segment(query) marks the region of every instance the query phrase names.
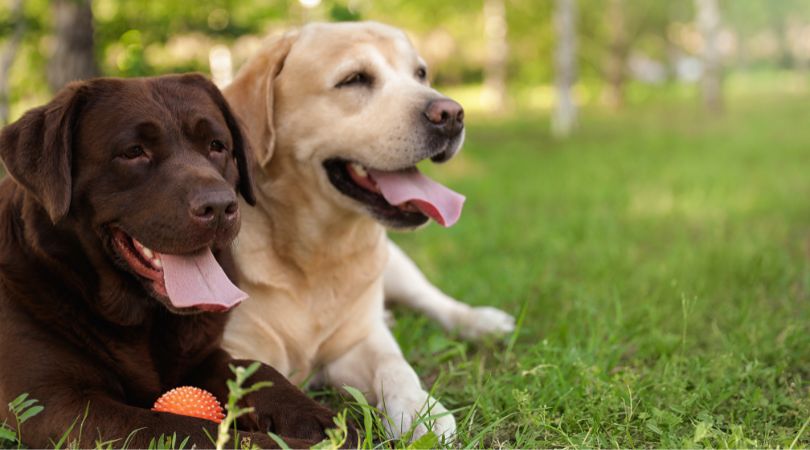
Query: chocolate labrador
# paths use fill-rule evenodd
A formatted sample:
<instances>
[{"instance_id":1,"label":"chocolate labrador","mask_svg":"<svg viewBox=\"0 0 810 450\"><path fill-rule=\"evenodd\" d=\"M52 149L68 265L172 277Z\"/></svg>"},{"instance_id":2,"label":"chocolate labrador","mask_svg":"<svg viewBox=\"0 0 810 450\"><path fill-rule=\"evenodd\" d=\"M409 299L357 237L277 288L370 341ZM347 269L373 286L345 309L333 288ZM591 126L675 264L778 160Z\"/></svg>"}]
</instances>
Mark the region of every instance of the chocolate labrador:
<instances>
[{"instance_id":1,"label":"chocolate labrador","mask_svg":"<svg viewBox=\"0 0 810 450\"><path fill-rule=\"evenodd\" d=\"M233 266L228 250L240 226L237 190L249 204L255 203L247 142L219 90L201 75L186 75L138 79L97 79L68 85L48 104L30 111L0 134L0 153L9 175L0 186L0 406L24 392L41 401L45 410L24 424L22 432L28 446L48 447L78 420L69 439L86 448L99 441L117 440L119 446L131 434L130 447L146 447L156 435L190 436L189 446L212 447L208 434L216 436L216 424L207 420L149 410L158 397L172 388L186 384L209 390L223 403L227 398L226 381L233 376L228 365L247 365L251 362L235 360L219 347L228 311L246 296L228 278ZM275 446L265 431L281 434L292 447L306 447L325 437L324 429L333 426L333 413L309 398L270 366L263 366L247 382L271 381L274 385L249 395L243 402L256 409L238 421L241 436L262 447ZM0 408L0 421L16 424L5 408Z\"/></svg>"}]
</instances>

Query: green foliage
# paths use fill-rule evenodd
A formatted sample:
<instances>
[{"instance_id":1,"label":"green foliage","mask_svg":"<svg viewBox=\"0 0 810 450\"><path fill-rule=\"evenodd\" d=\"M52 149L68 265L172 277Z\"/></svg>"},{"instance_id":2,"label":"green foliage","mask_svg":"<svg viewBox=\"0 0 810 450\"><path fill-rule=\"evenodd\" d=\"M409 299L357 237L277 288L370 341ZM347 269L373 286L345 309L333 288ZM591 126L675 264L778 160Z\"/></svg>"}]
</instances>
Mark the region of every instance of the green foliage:
<instances>
[{"instance_id":1,"label":"green foliage","mask_svg":"<svg viewBox=\"0 0 810 450\"><path fill-rule=\"evenodd\" d=\"M407 30L431 65L431 77L439 85L478 83L483 79L487 44L484 32L483 0L471 3L467 0L323 0L318 9L306 10L297 1L209 0L166 2L150 0L94 0L96 55L103 74L113 76L139 76L192 71L208 72L208 51L216 44L232 48L237 68L255 47L257 38L314 20L340 21L370 19L389 23ZM513 88L550 83L553 78L553 53L555 40L552 21L554 2L550 0L505 0L508 35L508 81ZM51 6L49 0L26 0L24 6L25 38L11 72L10 100L14 118L30 107L43 103L50 97L45 80L46 63L53 48ZM676 23L689 25L694 21L693 0L625 0L623 11L628 46L621 53L637 53L666 64L675 53L693 53L670 38L671 24ZM791 25L810 23L810 3L804 0L734 0L722 2L723 22L747 39L769 31L779 39ZM610 41L607 19L608 0L578 0L578 54L579 78L586 83L602 83ZM0 42L4 42L16 24L11 20L9 6L0 4ZM799 64L784 50L775 58L760 60L757 64L792 66ZM755 62L745 61L747 67Z\"/></svg>"},{"instance_id":2,"label":"green foliage","mask_svg":"<svg viewBox=\"0 0 810 450\"><path fill-rule=\"evenodd\" d=\"M15 419L15 423L13 426L4 422L0 426L0 448L13 448L15 445L17 449L22 448L23 443L22 434L22 427L25 422L42 412L44 407L38 404L38 400L30 398L28 393L23 393L17 397L8 404L8 410Z\"/></svg>"},{"instance_id":3,"label":"green foliage","mask_svg":"<svg viewBox=\"0 0 810 450\"><path fill-rule=\"evenodd\" d=\"M343 447L348 437L347 415L345 411L339 413L334 417L335 428L326 429L327 438L321 442L312 447L313 450L336 450Z\"/></svg>"},{"instance_id":4,"label":"green foliage","mask_svg":"<svg viewBox=\"0 0 810 450\"><path fill-rule=\"evenodd\" d=\"M329 18L333 21L339 22L344 21L357 21L362 19L362 15L357 11L339 3L333 3L329 11Z\"/></svg>"},{"instance_id":5,"label":"green foliage","mask_svg":"<svg viewBox=\"0 0 810 450\"><path fill-rule=\"evenodd\" d=\"M17 437L16 432L4 423L0 425L0 448L8 448L12 446L17 442L16 439Z\"/></svg>"}]
</instances>

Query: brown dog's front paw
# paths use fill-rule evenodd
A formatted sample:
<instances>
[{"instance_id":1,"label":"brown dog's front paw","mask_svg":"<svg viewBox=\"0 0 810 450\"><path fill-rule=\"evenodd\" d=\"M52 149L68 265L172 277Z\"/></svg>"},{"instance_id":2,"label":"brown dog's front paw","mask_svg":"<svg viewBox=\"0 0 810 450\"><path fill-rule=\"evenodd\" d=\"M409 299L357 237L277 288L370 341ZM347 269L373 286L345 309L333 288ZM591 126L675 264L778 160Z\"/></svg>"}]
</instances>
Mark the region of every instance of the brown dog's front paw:
<instances>
[{"instance_id":1,"label":"brown dog's front paw","mask_svg":"<svg viewBox=\"0 0 810 450\"><path fill-rule=\"evenodd\" d=\"M310 398L302 391L291 383L282 375L270 366L263 365L253 377L257 380L273 382L272 386L250 394L243 399L244 405L253 408L253 412L243 419L243 425L255 430L264 431L270 431L280 436L318 442L327 439L326 430L337 427L334 420L335 415L332 411ZM347 423L348 436L344 444L345 448L357 448L358 434L353 424Z\"/></svg>"},{"instance_id":2,"label":"brown dog's front paw","mask_svg":"<svg viewBox=\"0 0 810 450\"><path fill-rule=\"evenodd\" d=\"M334 413L325 407L318 405L296 408L274 416L265 421L270 423L270 430L278 435L319 442L327 438L326 430L337 427L334 420ZM347 423L347 437L342 448L357 448L359 435L356 429L351 423Z\"/></svg>"},{"instance_id":3,"label":"brown dog's front paw","mask_svg":"<svg viewBox=\"0 0 810 450\"><path fill-rule=\"evenodd\" d=\"M270 427L270 431L280 435L309 440L320 441L327 438L325 430L334 427L331 411L324 408L305 406L300 406L271 416L266 421Z\"/></svg>"}]
</instances>

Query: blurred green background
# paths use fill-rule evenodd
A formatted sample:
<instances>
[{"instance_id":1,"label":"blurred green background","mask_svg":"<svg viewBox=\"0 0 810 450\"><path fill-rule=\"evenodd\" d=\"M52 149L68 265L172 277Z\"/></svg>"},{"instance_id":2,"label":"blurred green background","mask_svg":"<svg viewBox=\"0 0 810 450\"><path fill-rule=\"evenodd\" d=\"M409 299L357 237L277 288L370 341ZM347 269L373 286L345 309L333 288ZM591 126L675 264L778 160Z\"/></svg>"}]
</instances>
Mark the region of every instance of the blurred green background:
<instances>
[{"instance_id":1,"label":"blurred green background","mask_svg":"<svg viewBox=\"0 0 810 450\"><path fill-rule=\"evenodd\" d=\"M209 72L213 54L221 83L261 46L262 37L316 20L376 19L405 29L429 64L433 84L466 106L468 135L464 150L450 164L423 169L469 197L461 222L450 230L432 226L418 233L395 235L395 239L445 292L473 305L494 305L519 316L519 329L504 341L466 342L419 315L402 310L393 329L410 363L459 421L459 443L464 447L653 447L794 448L810 446L810 116L810 0L304 0L158 1L134 0L5 0L0 13L0 111L5 121L44 101L68 78L89 75L136 76L189 71ZM382 434L374 438L378 447L405 447L407 442L388 442ZM347 402L329 391L326 398L339 408Z\"/></svg>"},{"instance_id":2,"label":"blurred green background","mask_svg":"<svg viewBox=\"0 0 810 450\"><path fill-rule=\"evenodd\" d=\"M321 0L204 0L192 1L114 0L4 0L0 9L0 39L3 45L0 63L0 102L9 104L11 119L30 107L43 103L68 78L90 74L127 77L190 71L208 72L212 48L225 45L236 68L260 46L261 37L315 20L380 20L406 29L430 65L432 79L439 87L454 87L469 112L539 110L552 108L555 96L552 86L555 78L554 54L560 33L553 22L555 11L568 2L573 5L574 99L579 106L620 106L642 102L656 91L672 90L676 95L699 97L699 82L705 67L719 66L719 79L735 84L742 75L758 89L769 83L778 88L806 88L806 72L810 67L810 2L803 0L578 0L570 2L547 0ZM718 10L717 25L707 34L696 21L703 3ZM79 68L59 58L89 52L92 59L83 59ZM715 50L709 64L703 64L708 41ZM798 77L769 77L785 70ZM92 14L92 23L81 15Z\"/></svg>"}]
</instances>

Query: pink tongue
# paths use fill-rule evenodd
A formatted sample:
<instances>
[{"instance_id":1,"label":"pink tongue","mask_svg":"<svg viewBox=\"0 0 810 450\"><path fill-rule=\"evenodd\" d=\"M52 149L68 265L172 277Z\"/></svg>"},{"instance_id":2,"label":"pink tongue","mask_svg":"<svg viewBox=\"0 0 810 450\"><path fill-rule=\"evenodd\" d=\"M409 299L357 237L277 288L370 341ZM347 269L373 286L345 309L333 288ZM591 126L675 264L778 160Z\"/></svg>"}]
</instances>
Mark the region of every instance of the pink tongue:
<instances>
[{"instance_id":1,"label":"pink tongue","mask_svg":"<svg viewBox=\"0 0 810 450\"><path fill-rule=\"evenodd\" d=\"M196 307L202 309L223 311L231 308L247 298L247 294L238 289L227 277L208 248L192 255L185 255L159 254L163 266L164 280L169 299L174 307L181 308Z\"/></svg>"},{"instance_id":2,"label":"pink tongue","mask_svg":"<svg viewBox=\"0 0 810 450\"><path fill-rule=\"evenodd\" d=\"M430 179L414 168L412 170L389 172L374 170L369 171L386 200L393 205L399 205L410 202L414 205L424 214L432 218L442 226L449 227L456 223L460 216L465 197Z\"/></svg>"}]
</instances>

